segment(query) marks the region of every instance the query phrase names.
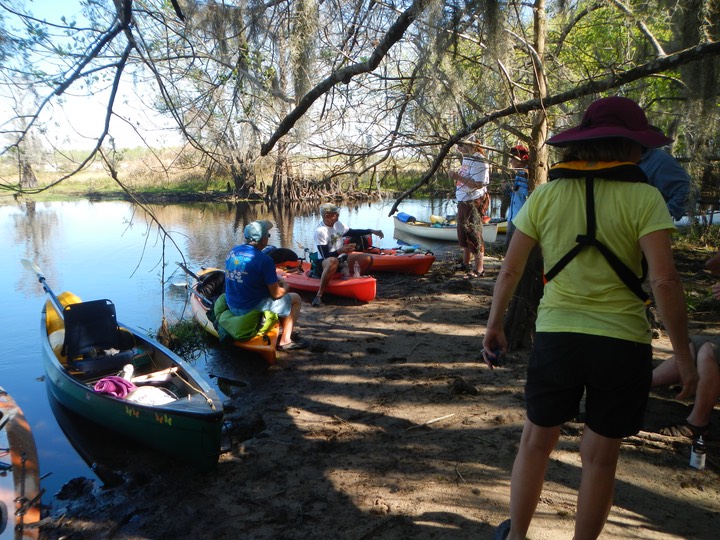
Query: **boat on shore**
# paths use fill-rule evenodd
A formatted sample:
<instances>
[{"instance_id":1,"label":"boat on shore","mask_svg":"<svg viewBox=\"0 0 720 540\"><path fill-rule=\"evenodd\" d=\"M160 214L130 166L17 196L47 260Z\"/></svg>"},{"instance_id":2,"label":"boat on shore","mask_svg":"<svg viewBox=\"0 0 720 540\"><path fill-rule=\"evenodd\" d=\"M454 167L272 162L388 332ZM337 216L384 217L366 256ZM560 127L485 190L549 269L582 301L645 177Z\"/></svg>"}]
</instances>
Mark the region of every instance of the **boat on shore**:
<instances>
[{"instance_id":1,"label":"boat on shore","mask_svg":"<svg viewBox=\"0 0 720 540\"><path fill-rule=\"evenodd\" d=\"M34 438L29 425L22 411L11 396L0 386L0 540L30 540L39 538L39 527L41 520L41 497L44 491L40 487L39 460Z\"/></svg>"},{"instance_id":2,"label":"boat on shore","mask_svg":"<svg viewBox=\"0 0 720 540\"><path fill-rule=\"evenodd\" d=\"M490 220L490 224L497 223L498 227L497 230L497 234L507 234L508 225L508 221L506 219L502 218L494 218Z\"/></svg>"},{"instance_id":3,"label":"boat on shore","mask_svg":"<svg viewBox=\"0 0 720 540\"><path fill-rule=\"evenodd\" d=\"M693 224L697 224L701 226L720 226L720 211L702 213L691 216L687 215L682 216L679 220L674 220L675 227L687 227Z\"/></svg>"},{"instance_id":4,"label":"boat on shore","mask_svg":"<svg viewBox=\"0 0 720 540\"><path fill-rule=\"evenodd\" d=\"M439 223L425 222L416 220L412 221L404 221L396 216L394 216L394 220L395 230L411 234L417 237L438 241L448 241L457 242L457 223ZM483 224L483 240L487 243L491 243L496 241L499 225L498 223Z\"/></svg>"},{"instance_id":5,"label":"boat on shore","mask_svg":"<svg viewBox=\"0 0 720 540\"><path fill-rule=\"evenodd\" d=\"M214 268L203 269L196 274L192 274L196 281L190 288L190 301L195 320L205 331L216 338L220 337L217 328L208 316L208 312L213 309L214 302L225 290L225 274L223 270ZM276 350L280 331L279 323L275 323L265 332L259 333L247 340L233 340L232 345L243 351L260 356L269 364L275 364L277 360Z\"/></svg>"},{"instance_id":6,"label":"boat on shore","mask_svg":"<svg viewBox=\"0 0 720 540\"><path fill-rule=\"evenodd\" d=\"M370 276L350 277L345 278L338 274L331 278L326 288L325 293L338 296L353 298L360 301L367 302L372 301L376 295L376 279ZM278 277L284 280L293 291L315 292L319 289L320 279L308 276L311 266L309 262L299 260L276 263Z\"/></svg>"},{"instance_id":7,"label":"boat on shore","mask_svg":"<svg viewBox=\"0 0 720 540\"><path fill-rule=\"evenodd\" d=\"M201 471L210 470L216 465L220 452L223 417L223 405L215 390L183 359L143 332L117 321L114 306L109 300L82 301L69 291L57 296L51 291L39 269L30 261L22 261L34 270L49 297L41 311L40 324L43 363L50 392L61 405L91 421L111 429L115 432L189 464Z\"/></svg>"},{"instance_id":8,"label":"boat on shore","mask_svg":"<svg viewBox=\"0 0 720 540\"><path fill-rule=\"evenodd\" d=\"M405 250L401 248L378 248L372 247L361 252L371 256L372 260L371 272L393 272L420 275L426 274L435 260L435 255L431 252L422 250L418 248Z\"/></svg>"}]
</instances>

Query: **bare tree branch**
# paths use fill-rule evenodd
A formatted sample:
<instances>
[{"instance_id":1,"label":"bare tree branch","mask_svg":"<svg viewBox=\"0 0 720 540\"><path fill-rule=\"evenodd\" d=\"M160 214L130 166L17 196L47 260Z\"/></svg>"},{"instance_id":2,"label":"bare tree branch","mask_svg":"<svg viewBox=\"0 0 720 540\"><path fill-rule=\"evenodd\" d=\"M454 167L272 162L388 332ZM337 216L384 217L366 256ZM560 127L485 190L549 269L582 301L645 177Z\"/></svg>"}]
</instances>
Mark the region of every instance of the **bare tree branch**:
<instances>
[{"instance_id":1,"label":"bare tree branch","mask_svg":"<svg viewBox=\"0 0 720 540\"><path fill-rule=\"evenodd\" d=\"M455 133L440 149L430 168L416 184L401 194L390 209L389 215L393 215L402 201L429 181L438 169L452 147L461 139L473 133L483 126L495 120L515 114L522 114L560 104L585 96L615 88L645 77L713 56L720 55L720 42L697 45L674 54L662 57L627 71L609 76L605 79L590 81L569 91L547 97L543 100L535 99L512 105L479 118L468 127Z\"/></svg>"},{"instance_id":2,"label":"bare tree branch","mask_svg":"<svg viewBox=\"0 0 720 540\"><path fill-rule=\"evenodd\" d=\"M620 0L609 0L630 18L635 21L636 25L640 31L648 40L652 45L656 53L660 56L667 56L661 45L652 33L647 27L644 21L640 20L630 8Z\"/></svg>"},{"instance_id":3,"label":"bare tree branch","mask_svg":"<svg viewBox=\"0 0 720 540\"><path fill-rule=\"evenodd\" d=\"M409 26L417 19L432 0L415 0L411 6L399 16L395 23L390 27L367 61L356 63L336 71L317 85L304 96L297 105L280 123L278 127L268 141L261 146L261 156L267 155L273 148L279 139L288 133L299 119L303 117L314 102L340 82L349 84L353 76L371 72L378 66L391 47L401 39Z\"/></svg>"}]
</instances>

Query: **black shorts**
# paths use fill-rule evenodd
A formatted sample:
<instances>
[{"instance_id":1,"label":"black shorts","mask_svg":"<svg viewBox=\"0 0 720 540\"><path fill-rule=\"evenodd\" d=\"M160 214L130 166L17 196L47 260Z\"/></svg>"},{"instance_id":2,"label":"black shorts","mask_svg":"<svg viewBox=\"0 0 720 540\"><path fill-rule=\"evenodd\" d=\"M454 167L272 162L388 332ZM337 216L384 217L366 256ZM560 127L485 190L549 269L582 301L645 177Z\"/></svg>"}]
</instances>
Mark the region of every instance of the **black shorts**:
<instances>
[{"instance_id":1,"label":"black shorts","mask_svg":"<svg viewBox=\"0 0 720 540\"><path fill-rule=\"evenodd\" d=\"M553 427L570 420L576 416L582 395L586 393L585 423L596 433L609 438L622 438L635 434L641 429L652 377L652 345L613 338L577 333L556 333L538 332L536 336L529 362L526 387L527 414L530 421L542 427Z\"/></svg>"}]
</instances>

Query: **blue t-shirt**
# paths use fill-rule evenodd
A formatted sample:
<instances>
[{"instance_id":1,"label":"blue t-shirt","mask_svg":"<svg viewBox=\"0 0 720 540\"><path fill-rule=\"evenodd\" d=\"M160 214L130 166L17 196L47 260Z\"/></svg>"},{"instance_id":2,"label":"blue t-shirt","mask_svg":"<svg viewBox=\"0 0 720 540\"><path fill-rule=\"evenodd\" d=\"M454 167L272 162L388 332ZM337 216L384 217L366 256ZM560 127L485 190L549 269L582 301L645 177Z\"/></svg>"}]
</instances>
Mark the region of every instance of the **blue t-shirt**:
<instances>
[{"instance_id":1,"label":"blue t-shirt","mask_svg":"<svg viewBox=\"0 0 720 540\"><path fill-rule=\"evenodd\" d=\"M507 220L511 222L518 214L528 197L528 182L527 173L524 171L519 171L516 175L513 183L511 195L511 200L507 214Z\"/></svg>"},{"instance_id":2,"label":"blue t-shirt","mask_svg":"<svg viewBox=\"0 0 720 540\"><path fill-rule=\"evenodd\" d=\"M278 281L275 265L270 257L251 245L243 244L232 249L225 262L225 286L226 298L229 308L237 313L252 310L262 301L270 296L268 286Z\"/></svg>"},{"instance_id":3,"label":"blue t-shirt","mask_svg":"<svg viewBox=\"0 0 720 540\"><path fill-rule=\"evenodd\" d=\"M667 205L669 211L675 220L679 220L686 212L691 181L689 175L676 159L662 149L647 149L643 154L638 165L648 177L648 183L659 189Z\"/></svg>"}]
</instances>

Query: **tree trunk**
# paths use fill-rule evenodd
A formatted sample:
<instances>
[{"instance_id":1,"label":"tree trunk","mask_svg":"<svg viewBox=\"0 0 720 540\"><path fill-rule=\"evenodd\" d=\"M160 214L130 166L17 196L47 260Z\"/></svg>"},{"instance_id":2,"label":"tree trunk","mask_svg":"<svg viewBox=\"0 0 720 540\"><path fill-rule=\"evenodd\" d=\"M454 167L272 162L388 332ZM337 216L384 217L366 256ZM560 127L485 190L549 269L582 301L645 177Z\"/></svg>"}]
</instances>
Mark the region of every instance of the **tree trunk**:
<instances>
[{"instance_id":1,"label":"tree trunk","mask_svg":"<svg viewBox=\"0 0 720 540\"><path fill-rule=\"evenodd\" d=\"M291 167L288 158L288 145L284 141L277 144L277 155L270 194L270 200L274 203L290 202L296 200L300 197L293 188Z\"/></svg>"},{"instance_id":2,"label":"tree trunk","mask_svg":"<svg viewBox=\"0 0 720 540\"><path fill-rule=\"evenodd\" d=\"M523 275L510 305L504 321L504 328L508 341L508 350L531 347L533 338L538 305L543 292L543 261L540 249L538 245L531 253Z\"/></svg>"},{"instance_id":3,"label":"tree trunk","mask_svg":"<svg viewBox=\"0 0 720 540\"><path fill-rule=\"evenodd\" d=\"M543 260L539 246L532 253L509 308L504 323L509 349L520 347L526 348L532 346L537 310L543 292ZM547 135L547 118L544 110L534 112L530 149L530 160L528 170L528 191L531 192L538 185L547 182L547 170L548 152L545 142ZM544 71L544 61L546 30L545 0L536 0L534 12L534 31L535 35L534 48L537 55L534 59L535 69L535 97L541 99L547 98L547 89ZM507 232L509 242L514 232L514 226L510 225Z\"/></svg>"},{"instance_id":4,"label":"tree trunk","mask_svg":"<svg viewBox=\"0 0 720 540\"><path fill-rule=\"evenodd\" d=\"M20 189L32 188L36 188L38 185L37 179L31 165L25 158L21 158L19 163L20 173Z\"/></svg>"},{"instance_id":5,"label":"tree trunk","mask_svg":"<svg viewBox=\"0 0 720 540\"><path fill-rule=\"evenodd\" d=\"M234 188L234 194L240 198L248 198L255 192L255 188L257 181L254 169L251 165L252 161L250 153L244 158L239 156L233 157L230 166L230 172L233 180Z\"/></svg>"}]
</instances>

